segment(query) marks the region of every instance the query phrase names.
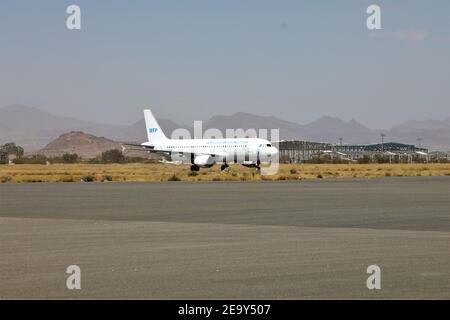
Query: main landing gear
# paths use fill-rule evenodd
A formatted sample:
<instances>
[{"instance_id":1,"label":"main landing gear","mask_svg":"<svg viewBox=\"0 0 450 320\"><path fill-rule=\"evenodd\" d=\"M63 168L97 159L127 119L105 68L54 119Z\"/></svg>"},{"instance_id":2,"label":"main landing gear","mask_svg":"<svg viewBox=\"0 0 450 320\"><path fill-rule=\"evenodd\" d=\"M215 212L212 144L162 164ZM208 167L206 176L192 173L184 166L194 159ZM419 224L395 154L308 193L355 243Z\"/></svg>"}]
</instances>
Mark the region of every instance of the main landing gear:
<instances>
[{"instance_id":1,"label":"main landing gear","mask_svg":"<svg viewBox=\"0 0 450 320\"><path fill-rule=\"evenodd\" d=\"M247 164L244 163L243 166L250 168L254 168L257 170L255 171L260 171L261 169L260 164L262 163L258 160L256 164L255 163Z\"/></svg>"},{"instance_id":2,"label":"main landing gear","mask_svg":"<svg viewBox=\"0 0 450 320\"><path fill-rule=\"evenodd\" d=\"M221 171L222 171L229 167L229 165L225 163L221 165Z\"/></svg>"},{"instance_id":3,"label":"main landing gear","mask_svg":"<svg viewBox=\"0 0 450 320\"><path fill-rule=\"evenodd\" d=\"M191 171L199 171L200 169L200 167L194 164L195 165L191 165Z\"/></svg>"},{"instance_id":4,"label":"main landing gear","mask_svg":"<svg viewBox=\"0 0 450 320\"><path fill-rule=\"evenodd\" d=\"M256 168L257 171L260 171L261 169L260 165L261 163L258 157Z\"/></svg>"}]
</instances>

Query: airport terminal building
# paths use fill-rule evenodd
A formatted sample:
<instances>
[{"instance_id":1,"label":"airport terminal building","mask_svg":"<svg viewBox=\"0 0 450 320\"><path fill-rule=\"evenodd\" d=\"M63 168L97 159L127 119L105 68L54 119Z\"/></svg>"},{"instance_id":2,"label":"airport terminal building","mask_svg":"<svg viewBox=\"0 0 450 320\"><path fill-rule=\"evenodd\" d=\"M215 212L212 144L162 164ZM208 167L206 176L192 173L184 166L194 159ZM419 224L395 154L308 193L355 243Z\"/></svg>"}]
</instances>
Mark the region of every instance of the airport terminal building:
<instances>
[{"instance_id":1,"label":"airport terminal building","mask_svg":"<svg viewBox=\"0 0 450 320\"><path fill-rule=\"evenodd\" d=\"M327 156L333 158L338 158L344 160L355 161L365 156L374 159L374 157L382 155L389 157L399 157L406 162L412 162L414 157L418 157L428 160L428 149L423 148L419 148L413 145L392 142L380 144L360 145L334 145L327 143L293 140L283 140L279 142L280 162L287 163L301 163L318 157Z\"/></svg>"}]
</instances>

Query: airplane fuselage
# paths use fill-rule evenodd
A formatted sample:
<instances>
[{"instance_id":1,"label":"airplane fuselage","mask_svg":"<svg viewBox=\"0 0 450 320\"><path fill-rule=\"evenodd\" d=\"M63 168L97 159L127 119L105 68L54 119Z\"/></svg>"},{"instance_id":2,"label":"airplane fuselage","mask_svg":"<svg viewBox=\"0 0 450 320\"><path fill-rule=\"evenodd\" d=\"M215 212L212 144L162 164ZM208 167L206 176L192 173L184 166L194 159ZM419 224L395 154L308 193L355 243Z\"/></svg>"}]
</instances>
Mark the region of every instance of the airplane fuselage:
<instances>
[{"instance_id":1,"label":"airplane fuselage","mask_svg":"<svg viewBox=\"0 0 450 320\"><path fill-rule=\"evenodd\" d=\"M233 139L187 139L183 140L165 139L157 141L143 143L142 145L150 148L154 151L171 154L173 160L191 163L203 167L209 167L216 163L237 163L250 166L256 166L262 163L269 163L278 151L270 142L264 139L254 138L237 138Z\"/></svg>"}]
</instances>

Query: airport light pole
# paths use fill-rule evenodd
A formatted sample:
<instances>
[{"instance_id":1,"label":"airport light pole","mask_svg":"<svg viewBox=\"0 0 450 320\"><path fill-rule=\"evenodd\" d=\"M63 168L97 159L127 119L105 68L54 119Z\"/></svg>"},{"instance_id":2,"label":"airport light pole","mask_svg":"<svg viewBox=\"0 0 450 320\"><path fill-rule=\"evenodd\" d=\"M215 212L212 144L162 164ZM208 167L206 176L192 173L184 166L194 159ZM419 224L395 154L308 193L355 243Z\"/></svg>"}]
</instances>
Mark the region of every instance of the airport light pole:
<instances>
[{"instance_id":1,"label":"airport light pole","mask_svg":"<svg viewBox=\"0 0 450 320\"><path fill-rule=\"evenodd\" d=\"M383 154L384 152L384 137L387 135L383 133L381 135L381 150Z\"/></svg>"}]
</instances>

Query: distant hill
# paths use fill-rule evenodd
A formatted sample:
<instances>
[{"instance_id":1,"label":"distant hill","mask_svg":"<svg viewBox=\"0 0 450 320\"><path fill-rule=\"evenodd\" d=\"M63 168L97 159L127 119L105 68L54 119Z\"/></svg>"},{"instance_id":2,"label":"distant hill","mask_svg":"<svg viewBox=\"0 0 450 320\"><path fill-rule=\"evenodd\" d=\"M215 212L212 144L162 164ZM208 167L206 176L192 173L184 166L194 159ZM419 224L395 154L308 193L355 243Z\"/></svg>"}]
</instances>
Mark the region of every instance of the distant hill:
<instances>
[{"instance_id":1,"label":"distant hill","mask_svg":"<svg viewBox=\"0 0 450 320\"><path fill-rule=\"evenodd\" d=\"M388 132L390 139L396 141L405 143L418 144L418 138L422 138L422 145L437 150L450 150L450 117L449 117L441 121L432 119L421 121L409 121L401 125L391 128Z\"/></svg>"},{"instance_id":2,"label":"distant hill","mask_svg":"<svg viewBox=\"0 0 450 320\"><path fill-rule=\"evenodd\" d=\"M245 130L250 128L259 129L279 129L280 139L298 139L336 143L341 136L349 143L367 143L375 141L378 137L377 132L366 127L354 120L347 122L340 119L326 116L322 117L317 120L305 125L302 125L294 122L283 120L273 116L261 116L241 112L228 116L216 116L203 123L203 129L216 128L222 131L224 135L227 128L241 128Z\"/></svg>"},{"instance_id":3,"label":"distant hill","mask_svg":"<svg viewBox=\"0 0 450 320\"><path fill-rule=\"evenodd\" d=\"M340 137L347 143L364 143L362 144L377 142L379 137L377 130L372 130L366 127L355 120L352 120L347 122L337 118L325 116L304 126L305 127L305 139L309 140L333 143L337 143Z\"/></svg>"},{"instance_id":4,"label":"distant hill","mask_svg":"<svg viewBox=\"0 0 450 320\"><path fill-rule=\"evenodd\" d=\"M225 136L225 129L280 129L280 139L301 139L322 142L337 143L341 137L344 143L358 144L379 143L381 133L386 133L386 140L411 144L418 144L417 137L422 138L422 145L432 150L450 150L450 117L442 120L409 121L387 130L371 130L355 120L345 121L338 118L325 116L307 124L299 124L294 122L283 120L273 116L261 116L242 112L231 115L219 115L203 122L203 131L212 128L220 129ZM11 105L0 109L0 144L8 142L15 142L24 147L27 152L38 150L54 139L67 132L80 131L96 136L101 136L112 141L141 142L147 141L144 120L142 119L131 125L118 125L102 124L73 118L54 115L35 108L18 105ZM186 128L193 136L192 127L181 126L170 120L158 118L162 129L169 138L174 130L180 128Z\"/></svg>"},{"instance_id":5,"label":"distant hill","mask_svg":"<svg viewBox=\"0 0 450 320\"><path fill-rule=\"evenodd\" d=\"M115 138L117 132L122 132L126 126L97 124L93 122L73 118L54 115L36 108L19 105L11 105L0 109L0 143L12 141L24 147L26 151L33 151L43 147L50 141L62 134L71 131L81 131L100 136L108 136L111 138Z\"/></svg>"},{"instance_id":6,"label":"distant hill","mask_svg":"<svg viewBox=\"0 0 450 320\"><path fill-rule=\"evenodd\" d=\"M251 129L268 129L268 134L270 134L270 129L280 129L280 139L297 138L304 136L304 126L293 122L282 120L273 116L260 116L243 112L239 112L229 116L216 116L203 123L203 131L213 128L221 130L223 135L226 136L226 129L242 129L246 130Z\"/></svg>"},{"instance_id":7,"label":"distant hill","mask_svg":"<svg viewBox=\"0 0 450 320\"><path fill-rule=\"evenodd\" d=\"M89 121L81 120L74 118L54 115L36 108L20 105L10 105L0 109L0 145L9 142L14 142L23 147L28 152L39 150L51 141L62 134L73 131L80 131L97 136L102 136L110 139L119 141L140 142L146 141L146 134L144 121L139 122L132 125L123 125L101 124ZM168 120L160 119L162 128L166 122L168 129L179 126Z\"/></svg>"},{"instance_id":8,"label":"distant hill","mask_svg":"<svg viewBox=\"0 0 450 320\"><path fill-rule=\"evenodd\" d=\"M225 134L225 128L240 128L244 129L253 128L257 129L262 128L280 128L280 139L298 139L321 142L338 143L340 137L345 144L363 144L380 143L380 133L386 134L386 141L391 141L412 144L418 144L417 137L422 138L422 145L432 150L450 150L450 117L443 120L410 121L387 130L373 129L368 128L355 120L345 121L338 118L326 116L320 118L310 123L303 125L273 117L265 117L241 112L230 116L216 116L203 123L203 129L214 128L218 128Z\"/></svg>"},{"instance_id":9,"label":"distant hill","mask_svg":"<svg viewBox=\"0 0 450 320\"><path fill-rule=\"evenodd\" d=\"M100 154L105 151L112 149L117 149L121 150L121 143L101 137L97 137L93 135L80 132L70 132L61 135L56 139L47 144L44 148L36 152L36 153L48 156L60 156L66 153L75 153L84 158L92 158Z\"/></svg>"}]
</instances>

